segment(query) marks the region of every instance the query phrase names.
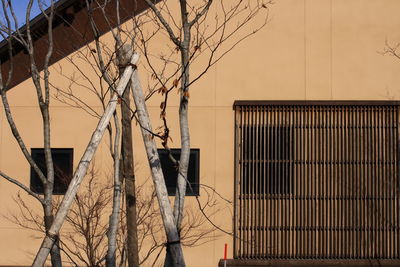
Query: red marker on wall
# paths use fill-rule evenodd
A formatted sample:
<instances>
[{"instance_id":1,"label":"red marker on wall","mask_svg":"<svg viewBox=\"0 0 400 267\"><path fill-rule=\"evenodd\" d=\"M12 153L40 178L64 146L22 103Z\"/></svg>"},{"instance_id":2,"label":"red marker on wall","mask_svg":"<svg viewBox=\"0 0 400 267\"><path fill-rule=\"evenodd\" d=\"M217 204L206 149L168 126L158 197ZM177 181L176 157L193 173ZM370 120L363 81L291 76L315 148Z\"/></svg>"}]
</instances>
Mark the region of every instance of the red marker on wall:
<instances>
[{"instance_id":1,"label":"red marker on wall","mask_svg":"<svg viewBox=\"0 0 400 267\"><path fill-rule=\"evenodd\" d=\"M229 245L225 244L224 249L224 267L226 267L227 253L227 246Z\"/></svg>"}]
</instances>

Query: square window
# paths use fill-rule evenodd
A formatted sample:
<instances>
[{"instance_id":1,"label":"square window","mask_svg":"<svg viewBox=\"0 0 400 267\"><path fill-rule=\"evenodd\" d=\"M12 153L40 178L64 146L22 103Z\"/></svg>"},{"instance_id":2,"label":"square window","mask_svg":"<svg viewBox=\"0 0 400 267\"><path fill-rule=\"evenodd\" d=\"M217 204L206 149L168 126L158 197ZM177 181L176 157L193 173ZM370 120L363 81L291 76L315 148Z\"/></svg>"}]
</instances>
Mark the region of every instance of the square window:
<instances>
[{"instance_id":1,"label":"square window","mask_svg":"<svg viewBox=\"0 0 400 267\"><path fill-rule=\"evenodd\" d=\"M190 154L188 172L188 176L187 178L191 185L187 185L186 192L186 196L199 196L199 171L200 165L199 161L200 157L200 149L191 149ZM169 158L166 149L158 149L159 156L169 196L175 196L176 188L176 183L178 175L178 171L173 164ZM171 152L175 159L180 160L180 149L171 149Z\"/></svg>"},{"instance_id":2,"label":"square window","mask_svg":"<svg viewBox=\"0 0 400 267\"><path fill-rule=\"evenodd\" d=\"M67 190L69 183L72 178L73 172L73 148L51 148L52 155L55 175L54 180L54 185L53 194L58 195L64 194ZM31 148L31 155L33 159L36 163L45 176L47 172L45 162L44 148ZM43 185L39 177L31 166L30 175L30 186L32 191L39 194L43 194L44 190Z\"/></svg>"}]
</instances>

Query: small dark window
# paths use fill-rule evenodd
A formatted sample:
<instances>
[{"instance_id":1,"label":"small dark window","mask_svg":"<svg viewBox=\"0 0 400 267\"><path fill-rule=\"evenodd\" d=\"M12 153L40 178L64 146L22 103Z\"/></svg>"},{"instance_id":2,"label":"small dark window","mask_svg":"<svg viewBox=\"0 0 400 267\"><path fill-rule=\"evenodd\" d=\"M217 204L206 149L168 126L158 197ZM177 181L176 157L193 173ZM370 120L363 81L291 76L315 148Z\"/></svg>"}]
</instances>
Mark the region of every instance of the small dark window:
<instances>
[{"instance_id":1,"label":"small dark window","mask_svg":"<svg viewBox=\"0 0 400 267\"><path fill-rule=\"evenodd\" d=\"M59 195L64 194L67 190L69 183L72 178L73 168L73 148L51 148L54 167L55 176L54 181L54 185L53 194ZM31 148L31 154L33 159L45 175L47 172L45 162L44 148ZM32 191L39 194L43 194L44 189L41 181L39 177L31 166L30 177L30 183Z\"/></svg>"},{"instance_id":2,"label":"small dark window","mask_svg":"<svg viewBox=\"0 0 400 267\"><path fill-rule=\"evenodd\" d=\"M291 129L286 126L274 126L244 125L243 156L243 176L242 180L243 192L250 194L260 193L267 194L290 194L292 186L291 175L293 164L293 145Z\"/></svg>"},{"instance_id":3,"label":"small dark window","mask_svg":"<svg viewBox=\"0 0 400 267\"><path fill-rule=\"evenodd\" d=\"M200 166L199 162L200 156L200 149L191 149L190 154L188 172L188 176L187 178L191 185L187 185L186 194L188 196L199 196L199 170ZM169 196L174 196L176 191L176 184L178 173L178 171L173 164L169 158L166 150L162 149L158 149L159 155L168 192ZM180 149L171 149L171 153L178 161L180 157Z\"/></svg>"}]
</instances>

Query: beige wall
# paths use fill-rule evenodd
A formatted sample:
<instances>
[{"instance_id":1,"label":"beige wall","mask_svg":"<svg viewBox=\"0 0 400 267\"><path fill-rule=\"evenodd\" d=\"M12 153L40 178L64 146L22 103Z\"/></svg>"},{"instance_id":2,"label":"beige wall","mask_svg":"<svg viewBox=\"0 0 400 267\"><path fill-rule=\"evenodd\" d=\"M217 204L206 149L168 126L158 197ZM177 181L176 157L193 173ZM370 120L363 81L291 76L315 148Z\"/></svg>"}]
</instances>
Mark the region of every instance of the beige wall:
<instances>
[{"instance_id":1,"label":"beige wall","mask_svg":"<svg viewBox=\"0 0 400 267\"><path fill-rule=\"evenodd\" d=\"M234 125L232 105L234 100L345 100L400 99L400 61L379 52L384 50L386 40L392 43L400 40L400 17L398 13L400 1L396 0L277 0L271 8L270 21L258 34L240 45L222 61L212 68L204 78L191 89L190 106L191 147L201 149L200 181L214 188L226 198L233 199L233 129ZM81 111L53 101L52 111L53 147L75 147L74 161L75 167L97 121ZM20 229L0 216L0 265L12 265L29 264L41 240L31 238L32 232ZM42 147L38 110L35 105L31 82L27 81L10 91L10 103L22 135L29 147ZM0 170L29 184L29 169L11 134L2 110L0 114ZM215 266L223 254L223 243L229 243L229 256L232 257L232 237L216 232L216 241L201 246L185 250L188 266ZM0 214L5 215L14 209L13 198L18 191L14 186L0 179ZM138 179L143 180L149 177L142 140L136 127L134 140ZM217 209L223 210L211 218L216 224L230 232L232 225L232 207L221 201ZM171 121L173 147L179 147L178 123L176 115L178 111L177 100L172 99L168 108ZM149 110L155 120L154 126L158 125L160 96L150 102ZM109 157L105 141L98 153L95 160L108 162ZM192 199L188 198L188 205L197 205ZM64 60L59 63L67 68L68 63Z\"/></svg>"}]
</instances>

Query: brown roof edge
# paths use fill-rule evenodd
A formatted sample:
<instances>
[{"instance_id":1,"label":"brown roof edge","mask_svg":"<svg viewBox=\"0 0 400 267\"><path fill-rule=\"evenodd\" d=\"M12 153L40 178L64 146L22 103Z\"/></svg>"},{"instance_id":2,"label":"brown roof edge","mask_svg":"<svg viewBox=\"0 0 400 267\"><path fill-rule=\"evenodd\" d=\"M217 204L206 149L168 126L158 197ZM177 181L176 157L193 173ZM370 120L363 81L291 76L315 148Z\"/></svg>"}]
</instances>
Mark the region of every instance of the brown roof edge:
<instances>
[{"instance_id":1,"label":"brown roof edge","mask_svg":"<svg viewBox=\"0 0 400 267\"><path fill-rule=\"evenodd\" d=\"M379 105L396 106L400 106L400 101L396 100L236 100L233 104L233 110L237 107L244 106L275 106L279 105L294 106L368 106Z\"/></svg>"},{"instance_id":2,"label":"brown roof edge","mask_svg":"<svg viewBox=\"0 0 400 267\"><path fill-rule=\"evenodd\" d=\"M56 10L53 25L54 50L50 63L51 65L81 48L95 39L90 28L89 23L85 0L58 0L55 5ZM29 57L20 44L16 43L13 46L13 51L12 60L10 61L7 42L8 41L4 40L0 43L0 54L1 68L3 75L3 80L7 79L8 71L10 68L10 62L13 61L13 74L9 89L24 81L30 77L30 62ZM35 59L38 66L39 70L43 69L44 60L48 45L47 38L47 21L43 14L40 14L31 21L32 35L34 39ZM120 0L120 17L122 23L130 19L132 15L141 13L148 8L147 4L142 0ZM104 34L110 30L109 26L100 10L97 10L92 14L100 34ZM106 8L106 13L111 26L115 27L117 23L116 18L116 1L110 1ZM20 30L24 31L26 27L21 27Z\"/></svg>"},{"instance_id":3,"label":"brown roof edge","mask_svg":"<svg viewBox=\"0 0 400 267\"><path fill-rule=\"evenodd\" d=\"M59 16L62 20L62 16L60 16L66 9L74 5L76 5L83 1L79 0L60 0L54 3L55 16L54 20L56 20ZM47 27L47 21L43 13L40 13L30 21L31 31L33 36L44 27L48 28ZM0 43L0 57L2 64L9 60L9 55L8 50L7 39L3 39ZM24 48L17 43L14 39L13 44L18 47L14 47L14 53L17 53ZM26 25L20 27L19 30L23 34L26 30ZM46 14L50 13L50 8L44 10ZM83 9L82 3L79 8L79 9ZM59 25L56 23L53 28L55 28Z\"/></svg>"},{"instance_id":4,"label":"brown roof edge","mask_svg":"<svg viewBox=\"0 0 400 267\"><path fill-rule=\"evenodd\" d=\"M30 21L31 29L33 35L40 28L46 25L47 21L43 13L40 13ZM62 12L69 7L77 3L81 2L83 1L77 0L60 0L54 3L54 5L55 13L59 15ZM0 54L1 62L5 62L4 58L7 58L8 61L8 55L9 57L8 50L7 41L8 40L4 39L0 42ZM26 25L23 26L18 29L23 33L24 33L26 29ZM47 14L51 11L48 9L44 11Z\"/></svg>"}]
</instances>

